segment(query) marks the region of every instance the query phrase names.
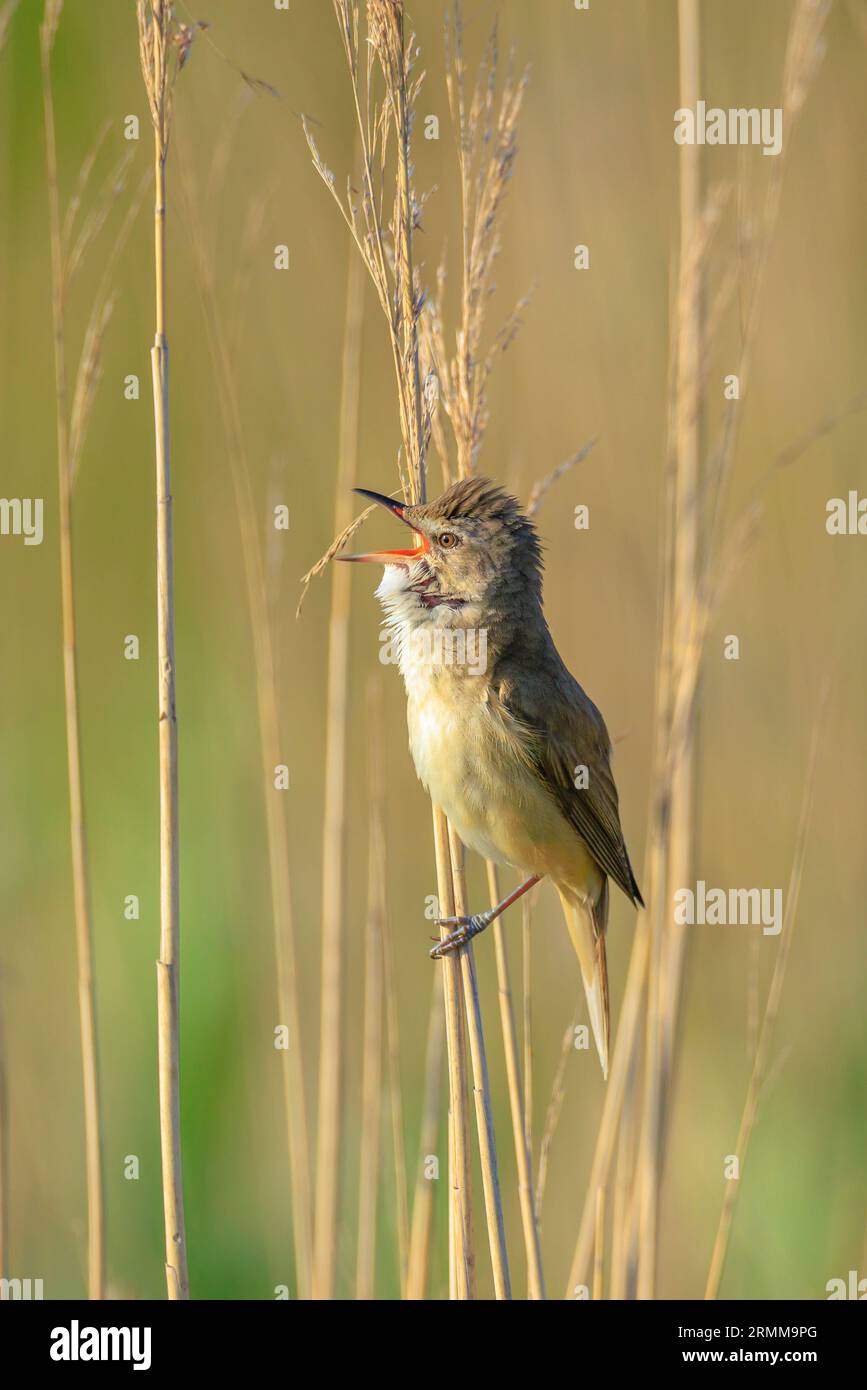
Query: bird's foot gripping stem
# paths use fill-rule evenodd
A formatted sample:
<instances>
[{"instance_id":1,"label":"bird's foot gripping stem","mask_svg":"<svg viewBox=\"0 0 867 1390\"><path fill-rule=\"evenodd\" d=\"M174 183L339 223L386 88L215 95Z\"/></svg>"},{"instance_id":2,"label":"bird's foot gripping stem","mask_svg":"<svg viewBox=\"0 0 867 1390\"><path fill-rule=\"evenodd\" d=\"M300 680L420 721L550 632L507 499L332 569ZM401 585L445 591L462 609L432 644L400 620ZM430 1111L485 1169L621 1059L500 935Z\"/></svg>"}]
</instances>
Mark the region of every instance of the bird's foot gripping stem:
<instances>
[{"instance_id":1,"label":"bird's foot gripping stem","mask_svg":"<svg viewBox=\"0 0 867 1390\"><path fill-rule=\"evenodd\" d=\"M464 945L489 926L495 915L489 911L471 916L440 918L435 919L434 926L451 926L455 928L429 951L432 959L439 959Z\"/></svg>"},{"instance_id":2,"label":"bird's foot gripping stem","mask_svg":"<svg viewBox=\"0 0 867 1390\"><path fill-rule=\"evenodd\" d=\"M438 926L451 926L456 928L433 947L429 955L434 959L439 959L463 946L484 930L510 906L539 881L541 875L533 875L498 904L484 912L470 916L438 918L433 923Z\"/></svg>"}]
</instances>

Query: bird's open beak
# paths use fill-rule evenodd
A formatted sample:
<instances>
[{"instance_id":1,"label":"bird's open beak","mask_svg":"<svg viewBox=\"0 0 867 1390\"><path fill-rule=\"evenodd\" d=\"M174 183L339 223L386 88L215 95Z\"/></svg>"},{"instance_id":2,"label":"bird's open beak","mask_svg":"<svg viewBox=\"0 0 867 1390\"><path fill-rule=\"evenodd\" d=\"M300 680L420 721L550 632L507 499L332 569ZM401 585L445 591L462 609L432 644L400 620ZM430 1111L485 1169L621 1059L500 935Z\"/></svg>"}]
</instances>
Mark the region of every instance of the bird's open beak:
<instances>
[{"instance_id":1,"label":"bird's open beak","mask_svg":"<svg viewBox=\"0 0 867 1390\"><path fill-rule=\"evenodd\" d=\"M339 555L334 558L344 561L379 563L385 565L408 565L430 550L430 546L426 538L416 533L419 543L418 548L372 552L349 555ZM376 492L361 488L354 489L357 494L381 505L388 509L406 525L411 526L411 522L405 517L403 504Z\"/></svg>"}]
</instances>

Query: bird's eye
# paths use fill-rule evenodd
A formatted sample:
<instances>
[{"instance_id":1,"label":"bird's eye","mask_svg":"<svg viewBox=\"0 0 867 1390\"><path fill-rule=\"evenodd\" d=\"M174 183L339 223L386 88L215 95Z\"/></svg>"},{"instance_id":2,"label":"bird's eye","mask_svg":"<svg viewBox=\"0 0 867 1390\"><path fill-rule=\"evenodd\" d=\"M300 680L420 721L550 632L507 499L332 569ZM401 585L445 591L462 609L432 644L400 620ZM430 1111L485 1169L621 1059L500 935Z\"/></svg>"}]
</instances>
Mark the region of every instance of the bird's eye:
<instances>
[{"instance_id":1,"label":"bird's eye","mask_svg":"<svg viewBox=\"0 0 867 1390\"><path fill-rule=\"evenodd\" d=\"M437 538L439 545L445 548L451 548L457 545L458 541L456 534L448 531L440 532Z\"/></svg>"}]
</instances>

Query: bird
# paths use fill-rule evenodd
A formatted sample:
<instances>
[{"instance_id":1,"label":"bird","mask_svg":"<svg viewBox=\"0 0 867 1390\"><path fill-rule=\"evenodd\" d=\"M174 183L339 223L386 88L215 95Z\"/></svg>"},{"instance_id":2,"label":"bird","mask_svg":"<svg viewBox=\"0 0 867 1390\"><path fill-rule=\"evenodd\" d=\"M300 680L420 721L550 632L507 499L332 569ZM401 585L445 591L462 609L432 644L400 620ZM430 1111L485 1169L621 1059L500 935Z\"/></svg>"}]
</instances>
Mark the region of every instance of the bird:
<instances>
[{"instance_id":1,"label":"bird","mask_svg":"<svg viewBox=\"0 0 867 1390\"><path fill-rule=\"evenodd\" d=\"M354 492L384 507L415 532L415 547L338 557L351 562L380 563L385 569L376 593L405 685L410 749L418 778L465 846L496 863L517 869L527 876L519 888L487 911L464 917L436 919L438 925L454 928L429 953L439 959L476 936L543 877L557 889L579 964L592 1032L605 1079L609 1067L610 1017L606 940L611 879L637 908L644 906L621 829L618 796L611 765L612 747L603 716L561 659L544 616L541 543L534 523L515 498L489 478L475 475L455 482L436 500L411 505L360 487Z\"/></svg>"}]
</instances>

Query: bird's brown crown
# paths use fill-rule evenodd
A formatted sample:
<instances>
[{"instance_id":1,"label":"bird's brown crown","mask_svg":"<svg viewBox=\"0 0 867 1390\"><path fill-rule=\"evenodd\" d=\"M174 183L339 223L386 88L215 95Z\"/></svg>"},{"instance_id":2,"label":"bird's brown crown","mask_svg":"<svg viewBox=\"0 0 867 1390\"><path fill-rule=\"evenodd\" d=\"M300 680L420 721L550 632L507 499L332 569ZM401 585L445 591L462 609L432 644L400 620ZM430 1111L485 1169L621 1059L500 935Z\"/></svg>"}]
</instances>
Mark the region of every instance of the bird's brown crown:
<instances>
[{"instance_id":1,"label":"bird's brown crown","mask_svg":"<svg viewBox=\"0 0 867 1390\"><path fill-rule=\"evenodd\" d=\"M464 521L476 524L471 527L480 538L493 543L497 551L502 546L520 558L520 569L539 573L542 566L542 548L533 522L523 511L518 501L490 478L474 476L454 483L440 496L427 503L405 508L406 518L411 522Z\"/></svg>"}]
</instances>

